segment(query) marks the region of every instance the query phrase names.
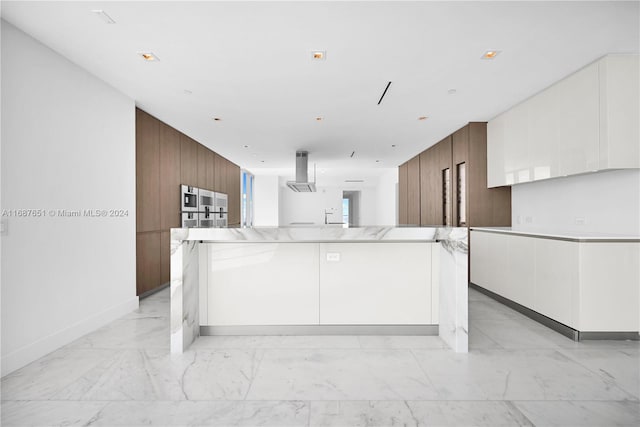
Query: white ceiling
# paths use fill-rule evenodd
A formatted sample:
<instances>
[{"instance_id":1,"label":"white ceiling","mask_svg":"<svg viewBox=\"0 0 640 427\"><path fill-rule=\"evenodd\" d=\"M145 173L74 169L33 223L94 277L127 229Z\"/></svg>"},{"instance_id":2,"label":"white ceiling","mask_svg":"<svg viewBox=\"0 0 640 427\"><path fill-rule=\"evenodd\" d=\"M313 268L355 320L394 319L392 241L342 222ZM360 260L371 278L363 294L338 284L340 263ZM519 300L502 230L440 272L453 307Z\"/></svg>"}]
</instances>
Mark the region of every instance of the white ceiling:
<instances>
[{"instance_id":1,"label":"white ceiling","mask_svg":"<svg viewBox=\"0 0 640 427\"><path fill-rule=\"evenodd\" d=\"M608 52L639 52L639 2L167 2L22 2L2 1L2 17L136 100L138 106L247 169L282 168L293 170L295 150L308 149L311 165L350 174L357 169L390 168L398 165L470 121L485 121ZM103 8L117 23L106 24L90 10ZM151 51L161 59L157 63L144 62L136 52ZM503 51L493 62L479 59L490 48ZM326 50L326 61L311 61L311 50ZM376 104L388 81L393 82L381 106Z\"/></svg>"}]
</instances>

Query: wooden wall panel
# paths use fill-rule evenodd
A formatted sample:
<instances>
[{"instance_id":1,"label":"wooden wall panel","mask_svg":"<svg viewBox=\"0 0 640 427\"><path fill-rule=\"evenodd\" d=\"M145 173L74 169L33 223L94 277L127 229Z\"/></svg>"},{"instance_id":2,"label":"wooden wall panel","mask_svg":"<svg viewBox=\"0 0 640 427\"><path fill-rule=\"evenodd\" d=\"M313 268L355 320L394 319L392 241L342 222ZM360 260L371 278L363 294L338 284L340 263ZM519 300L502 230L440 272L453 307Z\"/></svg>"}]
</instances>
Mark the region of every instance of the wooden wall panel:
<instances>
[{"instance_id":1,"label":"wooden wall panel","mask_svg":"<svg viewBox=\"0 0 640 427\"><path fill-rule=\"evenodd\" d=\"M420 163L419 156L416 156L408 161L407 180L407 222L411 225L420 225Z\"/></svg>"},{"instance_id":2,"label":"wooden wall panel","mask_svg":"<svg viewBox=\"0 0 640 427\"><path fill-rule=\"evenodd\" d=\"M469 126L469 165L467 169L468 179L468 204L469 226L479 227L484 226L511 226L511 187L505 187L487 188L487 142L486 123L472 122Z\"/></svg>"},{"instance_id":3,"label":"wooden wall panel","mask_svg":"<svg viewBox=\"0 0 640 427\"><path fill-rule=\"evenodd\" d=\"M204 146L198 143L197 144L197 182L196 187L204 189L209 189L207 185L207 154L209 150Z\"/></svg>"},{"instance_id":4,"label":"wooden wall panel","mask_svg":"<svg viewBox=\"0 0 640 427\"><path fill-rule=\"evenodd\" d=\"M161 231L160 244L160 277L158 285L162 285L166 283L170 282L170 230Z\"/></svg>"},{"instance_id":5,"label":"wooden wall panel","mask_svg":"<svg viewBox=\"0 0 640 427\"><path fill-rule=\"evenodd\" d=\"M181 184L197 187L198 180L197 169L197 159L198 143L187 136L183 134L180 134L181 152Z\"/></svg>"},{"instance_id":6,"label":"wooden wall panel","mask_svg":"<svg viewBox=\"0 0 640 427\"><path fill-rule=\"evenodd\" d=\"M159 184L160 174L159 151L159 123L155 118L136 108L136 224L138 232L157 230L160 225L160 201Z\"/></svg>"},{"instance_id":7,"label":"wooden wall panel","mask_svg":"<svg viewBox=\"0 0 640 427\"><path fill-rule=\"evenodd\" d=\"M408 181L407 183L408 175L408 163L406 162L398 167L399 172L398 197L398 224L403 225L408 224L407 216L408 196Z\"/></svg>"},{"instance_id":8,"label":"wooden wall panel","mask_svg":"<svg viewBox=\"0 0 640 427\"><path fill-rule=\"evenodd\" d=\"M206 155L206 183L205 188L215 192L215 154L212 150L207 150Z\"/></svg>"},{"instance_id":9,"label":"wooden wall panel","mask_svg":"<svg viewBox=\"0 0 640 427\"><path fill-rule=\"evenodd\" d=\"M241 221L241 172L240 167L231 162L227 162L227 183L228 205L228 222L229 226L239 226Z\"/></svg>"},{"instance_id":10,"label":"wooden wall panel","mask_svg":"<svg viewBox=\"0 0 640 427\"><path fill-rule=\"evenodd\" d=\"M137 233L136 239L137 249L136 265L137 267L136 272L137 278L136 283L138 295L153 289L160 285L161 271L161 263L160 259L161 255L161 232L147 232L145 233Z\"/></svg>"},{"instance_id":11,"label":"wooden wall panel","mask_svg":"<svg viewBox=\"0 0 640 427\"><path fill-rule=\"evenodd\" d=\"M470 168L469 161L469 124L455 132L452 136L452 224L454 226L462 226L459 222L459 215L458 208L459 204L458 195L458 165L464 163L466 168L467 175L465 177L464 187L465 189L465 207L468 208L469 192L469 178L468 176ZM469 212L466 208L466 224L469 224Z\"/></svg>"},{"instance_id":12,"label":"wooden wall panel","mask_svg":"<svg viewBox=\"0 0 640 427\"><path fill-rule=\"evenodd\" d=\"M173 128L163 123L160 123L159 141L160 139L160 153L159 157L160 167L160 179L159 183L160 201L160 225L159 229L165 230L172 228L180 227L180 192L181 176L180 172L181 158L181 154L180 133Z\"/></svg>"},{"instance_id":13,"label":"wooden wall panel","mask_svg":"<svg viewBox=\"0 0 640 427\"><path fill-rule=\"evenodd\" d=\"M215 164L214 177L215 175L215 192L227 193L227 175L226 168L227 160L221 156L216 153L214 162Z\"/></svg>"}]
</instances>

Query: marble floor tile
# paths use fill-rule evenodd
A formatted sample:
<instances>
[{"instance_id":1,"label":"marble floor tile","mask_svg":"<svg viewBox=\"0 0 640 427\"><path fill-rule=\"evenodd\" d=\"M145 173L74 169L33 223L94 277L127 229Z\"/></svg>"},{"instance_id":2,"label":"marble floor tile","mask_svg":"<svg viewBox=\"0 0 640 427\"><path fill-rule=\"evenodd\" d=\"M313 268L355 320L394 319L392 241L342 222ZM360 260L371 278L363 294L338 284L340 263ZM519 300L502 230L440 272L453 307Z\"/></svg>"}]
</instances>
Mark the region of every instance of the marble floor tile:
<instances>
[{"instance_id":1,"label":"marble floor tile","mask_svg":"<svg viewBox=\"0 0 640 427\"><path fill-rule=\"evenodd\" d=\"M640 399L640 350L636 348L618 349L613 350L607 349L592 349L583 348L579 349L563 349L559 351L566 356L599 375L605 380L611 380L618 386L636 397Z\"/></svg>"},{"instance_id":2,"label":"marble floor tile","mask_svg":"<svg viewBox=\"0 0 640 427\"><path fill-rule=\"evenodd\" d=\"M377 336L370 335L366 336L359 336L358 339L362 348L367 349L427 349L431 348L442 349L448 348L447 344L438 336Z\"/></svg>"},{"instance_id":3,"label":"marble floor tile","mask_svg":"<svg viewBox=\"0 0 640 427\"><path fill-rule=\"evenodd\" d=\"M564 346L571 347L575 345L573 341L550 329L538 324L532 320L524 318L512 318L507 320L471 319L470 324L505 349L556 349Z\"/></svg>"},{"instance_id":4,"label":"marble floor tile","mask_svg":"<svg viewBox=\"0 0 640 427\"><path fill-rule=\"evenodd\" d=\"M640 423L640 404L636 402L624 401L620 402L580 401L575 402L569 401L543 402L536 401L532 402L514 402L515 406L530 420L537 426L554 426L561 427L578 426L607 427L620 426L637 427Z\"/></svg>"},{"instance_id":5,"label":"marble floor tile","mask_svg":"<svg viewBox=\"0 0 640 427\"><path fill-rule=\"evenodd\" d=\"M147 348L168 349L170 345L169 330L169 317L141 317L139 318L128 318L117 320L69 344L65 348L75 349L84 348L109 349L138 349Z\"/></svg>"},{"instance_id":6,"label":"marble floor tile","mask_svg":"<svg viewBox=\"0 0 640 427\"><path fill-rule=\"evenodd\" d=\"M157 426L204 426L237 427L269 426L276 427L300 427L307 426L309 415L309 403L297 401L278 402L270 401L221 401L190 401L168 402L151 401L143 402L112 402L107 405L95 416L91 426L103 426L107 427L152 425Z\"/></svg>"},{"instance_id":7,"label":"marble floor tile","mask_svg":"<svg viewBox=\"0 0 640 427\"><path fill-rule=\"evenodd\" d=\"M26 426L36 426L41 427L48 426L84 426L89 424L97 413L103 409L107 404L107 402L51 401L3 401L1 405L1 419L0 423L3 427Z\"/></svg>"},{"instance_id":8,"label":"marble floor tile","mask_svg":"<svg viewBox=\"0 0 640 427\"><path fill-rule=\"evenodd\" d=\"M469 318L475 320L495 320L508 321L511 319L524 317L523 315L513 310L506 306L495 301L475 301L469 305Z\"/></svg>"},{"instance_id":9,"label":"marble floor tile","mask_svg":"<svg viewBox=\"0 0 640 427\"><path fill-rule=\"evenodd\" d=\"M311 406L310 427L335 427L356 426L377 427L400 426L485 426L489 427L508 426L534 426L511 402L477 402L455 401L448 402L428 401L312 401Z\"/></svg>"},{"instance_id":10,"label":"marble floor tile","mask_svg":"<svg viewBox=\"0 0 640 427\"><path fill-rule=\"evenodd\" d=\"M201 336L190 348L199 349L251 348L268 349L357 349L361 348L360 343L357 336L285 336Z\"/></svg>"},{"instance_id":11,"label":"marble floor tile","mask_svg":"<svg viewBox=\"0 0 640 427\"><path fill-rule=\"evenodd\" d=\"M473 351L481 349L503 349L500 345L488 336L482 332L476 327L472 324L470 324L469 331L469 351Z\"/></svg>"},{"instance_id":12,"label":"marble floor tile","mask_svg":"<svg viewBox=\"0 0 640 427\"><path fill-rule=\"evenodd\" d=\"M481 350L467 354L449 354L445 351L412 350L423 369L444 400L471 400L478 399L501 400L636 400L635 396L618 387L614 380L604 378L555 350Z\"/></svg>"},{"instance_id":13,"label":"marble floor tile","mask_svg":"<svg viewBox=\"0 0 640 427\"><path fill-rule=\"evenodd\" d=\"M2 400L44 400L53 398L64 389L81 380L89 373L103 365L109 363L117 354L117 350L104 350L82 349L75 350L67 349L60 349L2 378L1 382Z\"/></svg>"},{"instance_id":14,"label":"marble floor tile","mask_svg":"<svg viewBox=\"0 0 640 427\"><path fill-rule=\"evenodd\" d=\"M265 350L264 356L246 399L261 400L376 400L437 399L437 393L420 368L411 352L407 350Z\"/></svg>"}]
</instances>

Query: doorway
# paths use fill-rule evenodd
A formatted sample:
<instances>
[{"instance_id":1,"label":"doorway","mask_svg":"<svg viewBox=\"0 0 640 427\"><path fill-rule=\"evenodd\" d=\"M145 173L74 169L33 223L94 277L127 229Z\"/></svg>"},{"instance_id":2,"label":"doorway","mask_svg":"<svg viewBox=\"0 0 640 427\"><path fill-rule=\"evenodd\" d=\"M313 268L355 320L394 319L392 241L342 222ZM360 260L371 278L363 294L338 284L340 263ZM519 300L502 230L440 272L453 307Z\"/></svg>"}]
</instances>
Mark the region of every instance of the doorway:
<instances>
[{"instance_id":1,"label":"doorway","mask_svg":"<svg viewBox=\"0 0 640 427\"><path fill-rule=\"evenodd\" d=\"M360 191L343 191L342 208L342 222L350 227L359 226L360 224L359 218L360 218L359 206L360 204Z\"/></svg>"}]
</instances>

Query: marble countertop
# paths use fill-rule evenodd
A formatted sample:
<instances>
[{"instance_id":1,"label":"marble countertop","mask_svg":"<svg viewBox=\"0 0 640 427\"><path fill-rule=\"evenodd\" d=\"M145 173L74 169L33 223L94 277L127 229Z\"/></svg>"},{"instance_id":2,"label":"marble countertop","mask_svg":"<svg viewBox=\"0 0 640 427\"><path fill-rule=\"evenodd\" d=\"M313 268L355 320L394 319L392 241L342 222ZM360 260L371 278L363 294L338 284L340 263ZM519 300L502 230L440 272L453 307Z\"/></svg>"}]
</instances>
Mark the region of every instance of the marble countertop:
<instances>
[{"instance_id":1,"label":"marble countertop","mask_svg":"<svg viewBox=\"0 0 640 427\"><path fill-rule=\"evenodd\" d=\"M567 232L528 230L515 229L512 227L471 227L471 231L476 231L523 236L561 240L580 242L640 242L640 236L618 234L583 232L575 232L571 231Z\"/></svg>"},{"instance_id":2,"label":"marble countertop","mask_svg":"<svg viewBox=\"0 0 640 427\"><path fill-rule=\"evenodd\" d=\"M244 228L175 228L171 230L172 241L196 240L206 242L388 242L404 242L415 241L430 242L441 241L466 243L467 235L467 228L435 227L393 227L372 226L368 227L347 228L337 227L266 227Z\"/></svg>"}]
</instances>

